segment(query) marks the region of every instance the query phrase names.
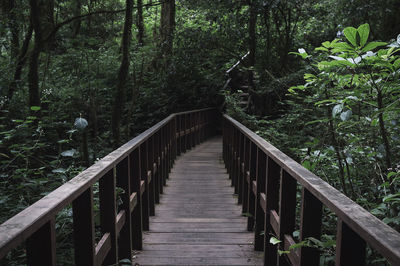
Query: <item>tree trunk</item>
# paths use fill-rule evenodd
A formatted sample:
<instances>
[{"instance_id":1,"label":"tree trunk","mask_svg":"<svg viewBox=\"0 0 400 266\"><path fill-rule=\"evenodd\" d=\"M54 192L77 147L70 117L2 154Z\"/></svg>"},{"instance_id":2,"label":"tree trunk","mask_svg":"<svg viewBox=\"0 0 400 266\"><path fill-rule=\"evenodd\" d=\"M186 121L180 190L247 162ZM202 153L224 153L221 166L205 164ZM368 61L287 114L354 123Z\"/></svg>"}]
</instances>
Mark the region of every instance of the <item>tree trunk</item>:
<instances>
[{"instance_id":1,"label":"tree trunk","mask_svg":"<svg viewBox=\"0 0 400 266\"><path fill-rule=\"evenodd\" d=\"M39 14L40 14L39 19L40 29L41 33L43 50L47 51L53 49L55 45L55 40L54 36L46 41L47 42L43 42L43 40L48 39L47 38L53 30L55 26L54 19L54 0L38 0L37 3Z\"/></svg>"},{"instance_id":2,"label":"tree trunk","mask_svg":"<svg viewBox=\"0 0 400 266\"><path fill-rule=\"evenodd\" d=\"M16 16L17 12L15 2L14 0L9 0L9 6L8 4L9 9L7 13L8 13L8 24L11 35L11 39L10 43L11 49L11 58L10 62L15 62L17 59L19 52L19 36L20 30L18 21Z\"/></svg>"},{"instance_id":3,"label":"tree trunk","mask_svg":"<svg viewBox=\"0 0 400 266\"><path fill-rule=\"evenodd\" d=\"M141 0L137 0L137 18L136 22L138 30L138 34L137 36L139 45L143 45L144 43L144 31L143 12L143 1Z\"/></svg>"},{"instance_id":4,"label":"tree trunk","mask_svg":"<svg viewBox=\"0 0 400 266\"><path fill-rule=\"evenodd\" d=\"M256 34L257 12L256 2L251 0L249 0L250 9L249 24L249 52L250 50L249 59L249 66L250 68L248 72L249 80L249 86L254 89L254 70L256 54L256 41L257 43Z\"/></svg>"},{"instance_id":5,"label":"tree trunk","mask_svg":"<svg viewBox=\"0 0 400 266\"><path fill-rule=\"evenodd\" d=\"M39 63L38 63L41 50L41 44L42 37L40 23L40 11L36 0L29 0L30 5L31 21L33 29L35 33L34 46L29 59L28 85L29 87L29 104L28 102L29 107L34 106L40 106L40 93L39 88L38 67Z\"/></svg>"},{"instance_id":6,"label":"tree trunk","mask_svg":"<svg viewBox=\"0 0 400 266\"><path fill-rule=\"evenodd\" d=\"M13 80L12 80L8 89L7 102L10 102L13 96L15 91L19 85L20 79L21 81L22 70L27 58L27 54L29 46L30 41L32 37L33 30L32 23L30 22L28 30L24 39L24 41L21 49L19 53L14 73Z\"/></svg>"},{"instance_id":7,"label":"tree trunk","mask_svg":"<svg viewBox=\"0 0 400 266\"><path fill-rule=\"evenodd\" d=\"M79 19L75 21L74 20L72 27L73 35L72 33L74 39L80 32L81 26L81 20ZM81 15L81 12L82 4L81 0L75 0L74 15L76 17Z\"/></svg>"},{"instance_id":8,"label":"tree trunk","mask_svg":"<svg viewBox=\"0 0 400 266\"><path fill-rule=\"evenodd\" d=\"M175 23L175 0L166 0L162 5L161 11L160 32L161 46L161 50L163 58L168 59L172 55L173 43L173 34Z\"/></svg>"},{"instance_id":9,"label":"tree trunk","mask_svg":"<svg viewBox=\"0 0 400 266\"><path fill-rule=\"evenodd\" d=\"M114 147L118 147L121 141L120 136L120 128L121 120L124 104L124 95L125 97L124 88L126 82L129 70L130 60L130 55L129 51L130 45L132 22L132 18L133 0L126 0L126 6L124 28L122 42L122 57L121 64L119 69L117 87L115 92L112 116L112 130L114 142Z\"/></svg>"}]
</instances>

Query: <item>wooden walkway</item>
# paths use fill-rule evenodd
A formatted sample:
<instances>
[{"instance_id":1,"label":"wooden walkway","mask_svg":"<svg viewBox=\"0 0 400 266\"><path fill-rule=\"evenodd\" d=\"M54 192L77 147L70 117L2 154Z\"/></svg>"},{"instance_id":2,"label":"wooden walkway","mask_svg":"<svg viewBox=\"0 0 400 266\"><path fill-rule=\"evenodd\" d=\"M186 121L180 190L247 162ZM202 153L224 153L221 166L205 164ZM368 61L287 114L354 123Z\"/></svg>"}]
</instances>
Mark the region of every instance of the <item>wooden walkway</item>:
<instances>
[{"instance_id":1,"label":"wooden walkway","mask_svg":"<svg viewBox=\"0 0 400 266\"><path fill-rule=\"evenodd\" d=\"M222 161L222 138L214 138L197 146L179 157L176 161L160 200L160 204L156 206L156 216L150 218L150 232L144 232L143 250L135 252L133 263L138 265L263 265L263 252L254 252L254 233L246 231L246 218L241 215L241 208L237 203L237 198L233 193L233 189Z\"/></svg>"}]
</instances>

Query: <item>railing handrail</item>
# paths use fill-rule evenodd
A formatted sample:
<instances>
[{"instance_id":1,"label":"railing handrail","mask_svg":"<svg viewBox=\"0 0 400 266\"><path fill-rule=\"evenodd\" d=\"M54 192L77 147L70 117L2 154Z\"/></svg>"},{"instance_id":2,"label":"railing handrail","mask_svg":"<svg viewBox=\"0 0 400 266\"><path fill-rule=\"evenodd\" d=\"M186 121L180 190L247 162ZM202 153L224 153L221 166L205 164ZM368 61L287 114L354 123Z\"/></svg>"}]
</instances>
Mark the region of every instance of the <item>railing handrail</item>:
<instances>
[{"instance_id":1,"label":"railing handrail","mask_svg":"<svg viewBox=\"0 0 400 266\"><path fill-rule=\"evenodd\" d=\"M400 233L395 230L386 224L356 203L323 180L308 170L245 126L228 115L222 115L227 120L243 134L249 138L254 144L283 169L294 178L320 201L338 216L344 222L362 238L373 248L390 261L396 265L400 265Z\"/></svg>"},{"instance_id":2,"label":"railing handrail","mask_svg":"<svg viewBox=\"0 0 400 266\"><path fill-rule=\"evenodd\" d=\"M178 115L182 115L211 110L216 108L206 108L184 112L174 113L156 124L109 154L73 178L50 193L0 225L0 259L4 257L8 252L16 247L23 242L65 207L73 202L79 195L90 187L99 180L102 176L113 168L117 164L125 158L130 153Z\"/></svg>"}]
</instances>

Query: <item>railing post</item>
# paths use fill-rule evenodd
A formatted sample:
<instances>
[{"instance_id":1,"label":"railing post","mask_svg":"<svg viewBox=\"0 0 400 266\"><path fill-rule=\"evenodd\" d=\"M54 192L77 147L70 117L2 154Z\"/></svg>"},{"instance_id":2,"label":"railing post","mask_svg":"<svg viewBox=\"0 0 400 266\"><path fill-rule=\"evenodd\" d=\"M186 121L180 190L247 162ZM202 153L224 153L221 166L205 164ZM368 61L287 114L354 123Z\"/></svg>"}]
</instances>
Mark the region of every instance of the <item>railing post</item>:
<instances>
[{"instance_id":1,"label":"railing post","mask_svg":"<svg viewBox=\"0 0 400 266\"><path fill-rule=\"evenodd\" d=\"M155 203L160 203L160 194L163 192L161 187L160 186L160 170L158 160L159 162L159 140L160 136L159 132L156 132L153 139L153 146L154 150L153 157L154 155L153 164L153 169L155 169L153 177L154 178L155 196Z\"/></svg>"},{"instance_id":2,"label":"railing post","mask_svg":"<svg viewBox=\"0 0 400 266\"><path fill-rule=\"evenodd\" d=\"M132 245L133 249L140 250L142 249L142 231L143 225L142 212L143 200L141 194L141 173L140 169L141 165L140 158L141 160L140 153L140 146L133 151L129 157L130 169L130 177L131 191L137 193L137 204L132 213Z\"/></svg>"},{"instance_id":3,"label":"railing post","mask_svg":"<svg viewBox=\"0 0 400 266\"><path fill-rule=\"evenodd\" d=\"M95 242L94 227L93 204L93 189L94 188L90 187L77 198L73 201L72 205L73 211L73 228L75 253L75 265L89 265L87 266L95 265Z\"/></svg>"},{"instance_id":4,"label":"railing post","mask_svg":"<svg viewBox=\"0 0 400 266\"><path fill-rule=\"evenodd\" d=\"M235 188L234 191L235 195L237 193L236 188L236 178L237 160L237 154L236 137L237 131L233 126L232 131L232 149L231 168L231 185Z\"/></svg>"},{"instance_id":5,"label":"railing post","mask_svg":"<svg viewBox=\"0 0 400 266\"><path fill-rule=\"evenodd\" d=\"M282 170L280 186L280 197L279 216L280 220L279 227L279 238L282 242L278 245L280 250L285 250L285 235L291 236L295 229L296 215L296 202L297 184L296 180L292 177L284 170ZM279 265L288 265L286 256L279 256L278 259Z\"/></svg>"},{"instance_id":6,"label":"railing post","mask_svg":"<svg viewBox=\"0 0 400 266\"><path fill-rule=\"evenodd\" d=\"M146 178L150 178L148 186L149 188L149 215L154 217L155 213L155 188L154 183L155 185L154 176L154 171L153 164L154 160L153 156L154 152L154 136L152 136L146 141L147 145L147 171L150 171L150 177Z\"/></svg>"},{"instance_id":7,"label":"railing post","mask_svg":"<svg viewBox=\"0 0 400 266\"><path fill-rule=\"evenodd\" d=\"M131 191L129 161L129 156L123 160L116 166L117 186L123 189L125 191L120 196L122 201L121 210L125 215L125 222L122 227L119 234L118 243L118 251L120 259L132 259L132 211L130 202L131 196ZM136 199L138 199L138 194L136 194ZM135 206L138 208L138 205Z\"/></svg>"},{"instance_id":8,"label":"railing post","mask_svg":"<svg viewBox=\"0 0 400 266\"><path fill-rule=\"evenodd\" d=\"M150 210L149 197L149 186L148 182L147 165L147 141L140 145L140 160L141 164L140 169L140 173L141 181L144 181L144 191L141 191L142 195L142 218L143 222L142 226L144 231L149 231L149 214Z\"/></svg>"},{"instance_id":9,"label":"railing post","mask_svg":"<svg viewBox=\"0 0 400 266\"><path fill-rule=\"evenodd\" d=\"M249 168L249 175L246 174L246 177L248 185L248 209L249 215L247 223L247 229L248 231L252 231L254 227L255 219L255 198L256 198L252 188L254 187L252 185L257 173L257 146L252 142L250 142L250 147Z\"/></svg>"},{"instance_id":10,"label":"railing post","mask_svg":"<svg viewBox=\"0 0 400 266\"><path fill-rule=\"evenodd\" d=\"M248 213L248 204L249 192L248 187L249 189L249 184L247 180L247 174L249 169L250 145L250 140L246 137L244 137L244 153L243 172L242 182L243 190L243 197L242 212L244 213Z\"/></svg>"},{"instance_id":11,"label":"railing post","mask_svg":"<svg viewBox=\"0 0 400 266\"><path fill-rule=\"evenodd\" d=\"M336 266L361 266L365 265L366 249L366 242L356 233L342 220L338 217L337 224L336 252Z\"/></svg>"},{"instance_id":12,"label":"railing post","mask_svg":"<svg viewBox=\"0 0 400 266\"><path fill-rule=\"evenodd\" d=\"M115 193L116 189L116 184L115 173L114 168L99 180L99 188L100 210L100 217L101 231L103 234L110 233L111 243L111 248L104 260L103 264L109 265L118 263L117 233L116 220L116 197Z\"/></svg>"},{"instance_id":13,"label":"railing post","mask_svg":"<svg viewBox=\"0 0 400 266\"><path fill-rule=\"evenodd\" d=\"M268 156L267 163L266 190L265 226L264 225L265 235L265 246L264 265L277 265L277 246L271 244L269 240L271 236L279 234L278 230L273 225L279 225L279 217L277 213L279 206L279 185L280 181L281 169L279 165L275 163L275 161Z\"/></svg>"},{"instance_id":14,"label":"railing post","mask_svg":"<svg viewBox=\"0 0 400 266\"><path fill-rule=\"evenodd\" d=\"M42 265L45 266L56 266L56 248L55 225L55 219L52 219L46 223L28 238L26 242L27 256L27 265L30 266Z\"/></svg>"},{"instance_id":15,"label":"railing post","mask_svg":"<svg viewBox=\"0 0 400 266\"><path fill-rule=\"evenodd\" d=\"M265 214L260 203L261 193L265 193L266 179L266 166L267 168L266 162L267 158L263 151L257 148L257 164L256 183L256 187L255 210L255 239L254 243L256 251L262 251L264 247L264 241L266 232L263 232L264 230Z\"/></svg>"},{"instance_id":16,"label":"railing post","mask_svg":"<svg viewBox=\"0 0 400 266\"><path fill-rule=\"evenodd\" d=\"M237 174L238 180L238 204L242 204L243 200L243 176L244 176L242 164L244 161L244 135L241 133L239 133L238 144L239 142L238 163L238 176Z\"/></svg>"},{"instance_id":17,"label":"railing post","mask_svg":"<svg viewBox=\"0 0 400 266\"><path fill-rule=\"evenodd\" d=\"M319 239L321 235L322 211L322 203L305 188L303 186L302 191L301 218L300 231L300 241L302 241L309 237L313 237ZM300 265L309 266L315 265L319 265L319 259L320 253L318 249L307 247L302 247L300 250Z\"/></svg>"}]
</instances>

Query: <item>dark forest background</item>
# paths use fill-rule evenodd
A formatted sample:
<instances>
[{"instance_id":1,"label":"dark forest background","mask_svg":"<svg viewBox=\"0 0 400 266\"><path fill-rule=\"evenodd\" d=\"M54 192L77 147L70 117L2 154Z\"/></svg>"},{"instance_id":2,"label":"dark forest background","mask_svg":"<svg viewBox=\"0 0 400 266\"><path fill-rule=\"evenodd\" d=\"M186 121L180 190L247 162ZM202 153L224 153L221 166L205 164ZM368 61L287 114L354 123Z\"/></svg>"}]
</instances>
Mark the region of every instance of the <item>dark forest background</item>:
<instances>
[{"instance_id":1,"label":"dark forest background","mask_svg":"<svg viewBox=\"0 0 400 266\"><path fill-rule=\"evenodd\" d=\"M0 223L9 218L65 182L106 154L173 112L216 106L240 121L396 229L400 231L400 58L400 2L396 0L320 0L178 0L102 0L0 0ZM57 222L58 238L67 240L70 228L71 209L60 212ZM332 246L327 245L325 256L327 265L332 262ZM382 265L382 260L370 253L370 264ZM59 255L68 258L68 243ZM18 264L15 253L8 263ZM331 236L325 235L323 240L329 243ZM238 62L237 66L227 73Z\"/></svg>"}]
</instances>

